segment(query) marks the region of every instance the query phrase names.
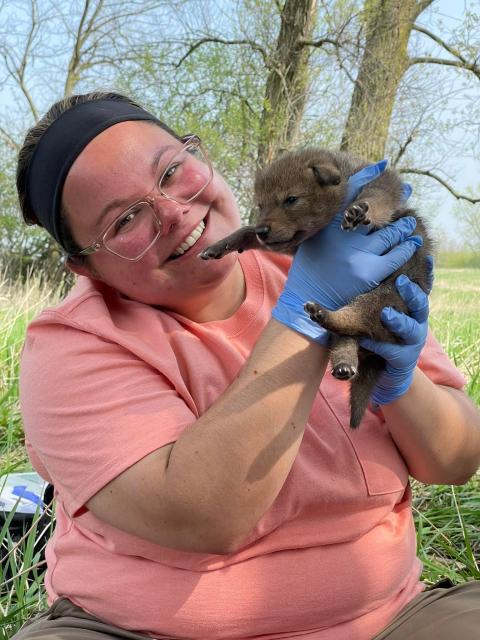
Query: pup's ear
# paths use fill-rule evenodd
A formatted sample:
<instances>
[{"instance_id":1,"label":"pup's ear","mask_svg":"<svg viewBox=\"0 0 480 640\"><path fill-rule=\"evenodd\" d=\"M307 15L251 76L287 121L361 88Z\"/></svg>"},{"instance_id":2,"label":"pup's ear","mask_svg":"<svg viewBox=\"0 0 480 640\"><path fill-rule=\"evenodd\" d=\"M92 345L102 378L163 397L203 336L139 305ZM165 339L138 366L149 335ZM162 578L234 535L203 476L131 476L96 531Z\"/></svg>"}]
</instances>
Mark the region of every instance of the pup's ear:
<instances>
[{"instance_id":1,"label":"pup's ear","mask_svg":"<svg viewBox=\"0 0 480 640\"><path fill-rule=\"evenodd\" d=\"M276 152L274 160L284 155L288 152L288 149L284 147L280 147Z\"/></svg>"},{"instance_id":2,"label":"pup's ear","mask_svg":"<svg viewBox=\"0 0 480 640\"><path fill-rule=\"evenodd\" d=\"M317 181L320 186L325 186L338 185L341 181L341 176L338 170L334 167L330 165L320 165L310 164L309 167L312 171Z\"/></svg>"}]
</instances>

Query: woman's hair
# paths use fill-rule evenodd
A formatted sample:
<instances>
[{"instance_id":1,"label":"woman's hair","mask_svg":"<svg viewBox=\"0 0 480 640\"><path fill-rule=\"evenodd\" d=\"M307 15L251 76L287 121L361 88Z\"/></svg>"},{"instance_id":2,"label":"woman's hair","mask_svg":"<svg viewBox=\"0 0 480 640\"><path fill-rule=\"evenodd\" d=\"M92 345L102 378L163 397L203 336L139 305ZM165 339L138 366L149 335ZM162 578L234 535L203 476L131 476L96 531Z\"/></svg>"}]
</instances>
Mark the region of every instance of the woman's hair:
<instances>
[{"instance_id":1,"label":"woman's hair","mask_svg":"<svg viewBox=\"0 0 480 640\"><path fill-rule=\"evenodd\" d=\"M71 96L56 102L36 124L28 130L18 156L16 176L16 183L19 202L23 218L26 224L43 226L30 204L26 195L28 170L36 147L41 137L53 122L69 109L80 103L98 100L107 100L122 101L135 106L141 106L128 97L114 92L101 92L97 91L84 94ZM82 249L75 241L69 226L63 205L62 205L60 216L60 229L61 243L69 254L74 254ZM167 126L161 123L163 129L178 139L178 135ZM81 259L87 256L77 256Z\"/></svg>"}]
</instances>

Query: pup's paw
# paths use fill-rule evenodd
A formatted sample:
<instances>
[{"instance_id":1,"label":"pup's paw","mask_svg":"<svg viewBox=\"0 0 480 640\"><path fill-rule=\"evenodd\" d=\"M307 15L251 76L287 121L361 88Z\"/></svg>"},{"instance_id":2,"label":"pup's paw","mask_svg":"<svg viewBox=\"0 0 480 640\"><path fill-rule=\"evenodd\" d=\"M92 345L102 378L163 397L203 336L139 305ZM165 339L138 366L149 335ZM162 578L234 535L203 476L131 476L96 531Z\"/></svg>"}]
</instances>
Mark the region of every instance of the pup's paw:
<instances>
[{"instance_id":1,"label":"pup's paw","mask_svg":"<svg viewBox=\"0 0 480 640\"><path fill-rule=\"evenodd\" d=\"M200 258L205 260L214 259L219 259L223 257L232 251L232 249L225 241L220 241L206 248L202 252L198 254Z\"/></svg>"},{"instance_id":2,"label":"pup's paw","mask_svg":"<svg viewBox=\"0 0 480 640\"><path fill-rule=\"evenodd\" d=\"M323 326L323 323L325 319L326 311L318 304L314 302L308 302L304 304L304 309L309 316L311 320Z\"/></svg>"},{"instance_id":3,"label":"pup's paw","mask_svg":"<svg viewBox=\"0 0 480 640\"><path fill-rule=\"evenodd\" d=\"M361 202L357 202L349 206L345 211L341 228L344 230L354 230L358 225L362 224L366 225L371 223L371 221L367 214L368 214L369 206L368 202L365 201Z\"/></svg>"},{"instance_id":4,"label":"pup's paw","mask_svg":"<svg viewBox=\"0 0 480 640\"><path fill-rule=\"evenodd\" d=\"M356 375L357 371L356 367L352 365L345 363L340 363L332 368L331 372L333 376L337 379L342 380L350 380Z\"/></svg>"}]
</instances>

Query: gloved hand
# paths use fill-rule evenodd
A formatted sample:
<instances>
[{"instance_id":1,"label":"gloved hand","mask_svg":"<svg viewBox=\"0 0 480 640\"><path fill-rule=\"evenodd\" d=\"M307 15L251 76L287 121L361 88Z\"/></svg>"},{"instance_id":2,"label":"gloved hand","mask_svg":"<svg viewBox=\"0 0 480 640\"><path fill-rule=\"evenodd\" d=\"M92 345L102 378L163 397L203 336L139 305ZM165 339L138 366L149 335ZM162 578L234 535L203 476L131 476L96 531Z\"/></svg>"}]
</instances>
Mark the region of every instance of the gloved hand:
<instances>
[{"instance_id":1,"label":"gloved hand","mask_svg":"<svg viewBox=\"0 0 480 640\"><path fill-rule=\"evenodd\" d=\"M396 281L396 286L400 295L407 305L410 315L399 312L390 307L385 307L382 312L381 317L383 324L404 342L400 344L383 343L367 338L360 340L361 346L383 357L386 361L386 367L375 387L371 399L374 404L379 405L387 404L403 395L409 388L418 359L427 337L429 307L427 294L417 285L409 280L405 275L400 275ZM433 257L428 256L430 290L433 283Z\"/></svg>"},{"instance_id":2,"label":"gloved hand","mask_svg":"<svg viewBox=\"0 0 480 640\"><path fill-rule=\"evenodd\" d=\"M311 300L331 310L335 310L345 305L356 296L372 289L408 261L423 241L420 237L410 235L416 227L416 220L412 217L404 217L381 229L369 234L358 229L347 233L341 229L343 213L341 211L327 227L311 238L301 244L291 266L284 289L272 313L274 318L301 333L323 344L328 342L328 333L308 317L304 310L304 303Z\"/></svg>"}]
</instances>

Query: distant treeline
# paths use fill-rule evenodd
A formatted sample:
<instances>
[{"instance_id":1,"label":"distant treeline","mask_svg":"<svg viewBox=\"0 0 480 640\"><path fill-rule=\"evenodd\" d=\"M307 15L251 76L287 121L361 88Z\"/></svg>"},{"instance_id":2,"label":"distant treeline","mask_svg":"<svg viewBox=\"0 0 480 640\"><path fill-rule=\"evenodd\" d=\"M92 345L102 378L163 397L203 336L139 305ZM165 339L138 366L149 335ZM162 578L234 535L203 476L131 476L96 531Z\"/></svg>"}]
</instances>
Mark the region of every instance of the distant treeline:
<instances>
[{"instance_id":1,"label":"distant treeline","mask_svg":"<svg viewBox=\"0 0 480 640\"><path fill-rule=\"evenodd\" d=\"M480 254L472 252L466 251L452 252L454 251L440 251L436 257L436 266L442 268L476 268L480 269Z\"/></svg>"}]
</instances>

